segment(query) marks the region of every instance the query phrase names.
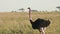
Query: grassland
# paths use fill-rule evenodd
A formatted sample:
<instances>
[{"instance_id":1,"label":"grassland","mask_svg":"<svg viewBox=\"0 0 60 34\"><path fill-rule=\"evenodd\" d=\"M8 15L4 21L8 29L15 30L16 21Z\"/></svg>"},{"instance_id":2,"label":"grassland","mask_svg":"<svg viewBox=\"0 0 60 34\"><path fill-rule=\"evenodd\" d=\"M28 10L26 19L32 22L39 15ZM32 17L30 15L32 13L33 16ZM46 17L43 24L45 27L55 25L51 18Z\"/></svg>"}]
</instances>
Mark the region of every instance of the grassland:
<instances>
[{"instance_id":1,"label":"grassland","mask_svg":"<svg viewBox=\"0 0 60 34\"><path fill-rule=\"evenodd\" d=\"M30 22L29 23L28 13L24 12L2 12L4 13L0 13L0 34L40 34L38 30L36 29L37 30L32 29ZM45 20L50 19L51 23L49 27L48 26L46 32L45 30L46 34L60 34L60 12L32 12L32 17L34 22L37 18L47 19Z\"/></svg>"}]
</instances>

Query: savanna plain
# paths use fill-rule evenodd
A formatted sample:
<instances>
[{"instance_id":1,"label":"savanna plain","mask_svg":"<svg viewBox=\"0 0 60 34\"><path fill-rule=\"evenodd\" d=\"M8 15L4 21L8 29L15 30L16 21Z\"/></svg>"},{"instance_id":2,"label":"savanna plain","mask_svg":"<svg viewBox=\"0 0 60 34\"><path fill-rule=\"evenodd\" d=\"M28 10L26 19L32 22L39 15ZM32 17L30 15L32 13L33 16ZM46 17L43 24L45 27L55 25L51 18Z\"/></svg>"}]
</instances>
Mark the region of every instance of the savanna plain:
<instances>
[{"instance_id":1,"label":"savanna plain","mask_svg":"<svg viewBox=\"0 0 60 34\"><path fill-rule=\"evenodd\" d=\"M29 18L28 14L30 13L24 12L0 12L0 34L40 34L40 33L37 29L33 29L31 23L29 22ZM55 12L51 11L53 12L32 12L32 18L34 22L37 18L45 19L48 20L48 18L51 22L51 24L47 27L46 31L45 29L46 34L60 34L60 12Z\"/></svg>"}]
</instances>

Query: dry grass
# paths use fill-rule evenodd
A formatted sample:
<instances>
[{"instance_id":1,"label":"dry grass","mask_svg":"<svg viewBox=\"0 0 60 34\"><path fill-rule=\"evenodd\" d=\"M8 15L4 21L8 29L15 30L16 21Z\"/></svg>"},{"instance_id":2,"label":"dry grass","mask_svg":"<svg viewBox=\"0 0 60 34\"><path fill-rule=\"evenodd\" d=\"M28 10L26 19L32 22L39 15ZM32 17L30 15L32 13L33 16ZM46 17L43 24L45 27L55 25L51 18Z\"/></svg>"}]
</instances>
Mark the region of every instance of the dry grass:
<instances>
[{"instance_id":1,"label":"dry grass","mask_svg":"<svg viewBox=\"0 0 60 34\"><path fill-rule=\"evenodd\" d=\"M15 12L17 13L13 12L9 12L11 13L7 12L5 13L0 13L0 34L39 34L39 31L37 30L32 29L30 22L29 24L28 13L24 12L19 12L21 13ZM46 34L60 34L60 12L34 12L33 11L32 16L34 22L37 18L50 19L51 21L51 23L49 27L47 27Z\"/></svg>"}]
</instances>

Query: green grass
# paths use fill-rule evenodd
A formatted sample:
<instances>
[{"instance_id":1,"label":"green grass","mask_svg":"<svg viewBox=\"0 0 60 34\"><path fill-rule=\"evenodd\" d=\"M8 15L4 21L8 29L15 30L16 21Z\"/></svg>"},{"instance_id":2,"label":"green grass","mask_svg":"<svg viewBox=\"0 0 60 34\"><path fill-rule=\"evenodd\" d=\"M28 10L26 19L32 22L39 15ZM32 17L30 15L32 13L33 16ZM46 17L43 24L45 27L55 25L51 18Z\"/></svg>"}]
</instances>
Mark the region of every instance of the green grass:
<instances>
[{"instance_id":1,"label":"green grass","mask_svg":"<svg viewBox=\"0 0 60 34\"><path fill-rule=\"evenodd\" d=\"M35 30L32 28L30 22L29 23L28 13L24 12L19 12L21 13L17 12L16 13L14 12L6 12L4 13L0 13L0 34L40 34L38 30L37 29ZM47 19L45 20L50 19L51 23L49 27L47 27L46 32L45 30L46 34L60 34L60 12L32 12L32 17L34 22L37 18Z\"/></svg>"}]
</instances>

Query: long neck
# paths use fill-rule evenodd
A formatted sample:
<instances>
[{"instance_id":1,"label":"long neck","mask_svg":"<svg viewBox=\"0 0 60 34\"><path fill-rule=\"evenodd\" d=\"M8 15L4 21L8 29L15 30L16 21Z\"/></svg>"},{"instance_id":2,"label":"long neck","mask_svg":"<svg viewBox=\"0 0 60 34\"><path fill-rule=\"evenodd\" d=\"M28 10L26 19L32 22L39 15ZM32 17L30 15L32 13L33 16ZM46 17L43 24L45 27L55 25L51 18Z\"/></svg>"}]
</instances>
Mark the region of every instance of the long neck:
<instances>
[{"instance_id":1,"label":"long neck","mask_svg":"<svg viewBox=\"0 0 60 34\"><path fill-rule=\"evenodd\" d=\"M29 19L32 24L33 22L31 16L31 9L29 9Z\"/></svg>"},{"instance_id":2,"label":"long neck","mask_svg":"<svg viewBox=\"0 0 60 34\"><path fill-rule=\"evenodd\" d=\"M29 9L29 20L33 19L31 17L31 9Z\"/></svg>"}]
</instances>

